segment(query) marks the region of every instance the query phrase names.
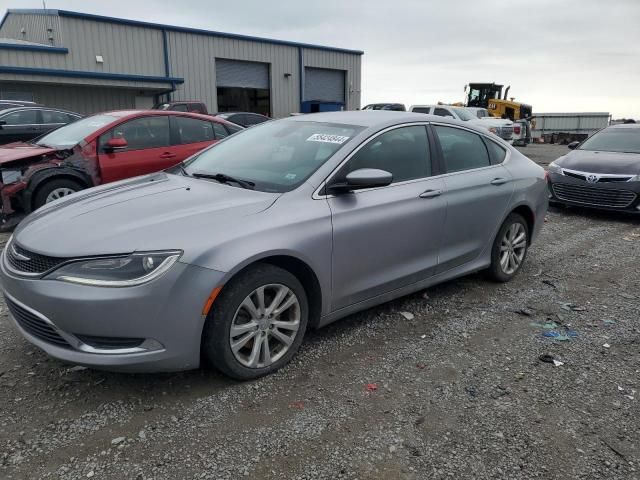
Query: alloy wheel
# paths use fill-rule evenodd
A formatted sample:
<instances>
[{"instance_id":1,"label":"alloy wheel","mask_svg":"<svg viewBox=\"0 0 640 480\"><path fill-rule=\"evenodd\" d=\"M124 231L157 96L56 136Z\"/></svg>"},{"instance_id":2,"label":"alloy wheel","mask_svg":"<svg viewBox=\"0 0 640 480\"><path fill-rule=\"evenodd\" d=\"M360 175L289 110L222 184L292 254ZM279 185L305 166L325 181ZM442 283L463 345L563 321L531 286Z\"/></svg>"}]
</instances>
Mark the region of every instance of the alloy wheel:
<instances>
[{"instance_id":1,"label":"alloy wheel","mask_svg":"<svg viewBox=\"0 0 640 480\"><path fill-rule=\"evenodd\" d=\"M294 292L286 286L281 284L268 284L257 288L245 298L236 311L230 328L229 339L232 352L237 361L247 368L264 368L276 362L285 355L293 343L300 327L301 313L300 303Z\"/></svg>"},{"instance_id":2,"label":"alloy wheel","mask_svg":"<svg viewBox=\"0 0 640 480\"><path fill-rule=\"evenodd\" d=\"M53 190L47 195L46 199L46 203L49 203L53 201L67 196L75 193L75 190L65 187L60 187L62 188L57 188Z\"/></svg>"},{"instance_id":3,"label":"alloy wheel","mask_svg":"<svg viewBox=\"0 0 640 480\"><path fill-rule=\"evenodd\" d=\"M505 274L510 275L516 272L519 268L525 256L527 245L527 236L525 227L520 223L514 222L507 230L501 241L500 250L500 266Z\"/></svg>"}]
</instances>

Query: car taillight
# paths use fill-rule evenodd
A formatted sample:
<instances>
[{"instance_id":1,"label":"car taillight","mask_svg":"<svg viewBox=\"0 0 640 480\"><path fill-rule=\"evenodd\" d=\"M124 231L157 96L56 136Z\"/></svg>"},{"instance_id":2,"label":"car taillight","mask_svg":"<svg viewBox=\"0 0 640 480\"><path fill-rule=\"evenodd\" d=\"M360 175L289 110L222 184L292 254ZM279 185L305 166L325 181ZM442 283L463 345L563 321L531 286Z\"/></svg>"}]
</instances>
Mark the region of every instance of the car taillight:
<instances>
[{"instance_id":1,"label":"car taillight","mask_svg":"<svg viewBox=\"0 0 640 480\"><path fill-rule=\"evenodd\" d=\"M519 135L521 131L521 127L518 125L514 125L514 126L513 130L516 135Z\"/></svg>"}]
</instances>

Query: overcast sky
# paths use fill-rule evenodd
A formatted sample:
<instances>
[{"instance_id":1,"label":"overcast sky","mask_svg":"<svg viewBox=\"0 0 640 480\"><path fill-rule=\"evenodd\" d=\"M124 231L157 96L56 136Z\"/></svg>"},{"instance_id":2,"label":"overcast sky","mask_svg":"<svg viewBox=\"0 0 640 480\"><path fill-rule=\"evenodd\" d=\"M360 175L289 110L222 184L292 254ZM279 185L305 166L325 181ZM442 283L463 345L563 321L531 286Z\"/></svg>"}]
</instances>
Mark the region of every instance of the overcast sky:
<instances>
[{"instance_id":1,"label":"overcast sky","mask_svg":"<svg viewBox=\"0 0 640 480\"><path fill-rule=\"evenodd\" d=\"M531 1L497 0L217 0L99 0L47 0L47 7L230 32L363 50L362 104L377 102L399 102L407 104L462 101L464 85L469 82L494 82L511 86L510 95L521 101L532 104L535 112L606 111L617 117L640 117L640 0L537 0ZM2 0L0 4L12 8L42 8L41 0Z\"/></svg>"}]
</instances>

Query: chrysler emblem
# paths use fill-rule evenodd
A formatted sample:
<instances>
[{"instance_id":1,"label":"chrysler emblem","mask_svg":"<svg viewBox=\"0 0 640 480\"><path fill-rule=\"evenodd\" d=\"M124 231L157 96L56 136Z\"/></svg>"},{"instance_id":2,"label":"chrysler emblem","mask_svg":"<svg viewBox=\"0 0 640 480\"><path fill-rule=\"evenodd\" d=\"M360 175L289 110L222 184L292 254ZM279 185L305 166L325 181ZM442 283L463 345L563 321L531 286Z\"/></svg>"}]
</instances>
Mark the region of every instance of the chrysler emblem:
<instances>
[{"instance_id":1,"label":"chrysler emblem","mask_svg":"<svg viewBox=\"0 0 640 480\"><path fill-rule=\"evenodd\" d=\"M12 256L16 259L22 261L29 261L32 259L28 257L19 253L15 248L13 244L10 245Z\"/></svg>"},{"instance_id":2,"label":"chrysler emblem","mask_svg":"<svg viewBox=\"0 0 640 480\"><path fill-rule=\"evenodd\" d=\"M599 179L598 175L590 174L586 177L587 182L592 183L597 183Z\"/></svg>"}]
</instances>

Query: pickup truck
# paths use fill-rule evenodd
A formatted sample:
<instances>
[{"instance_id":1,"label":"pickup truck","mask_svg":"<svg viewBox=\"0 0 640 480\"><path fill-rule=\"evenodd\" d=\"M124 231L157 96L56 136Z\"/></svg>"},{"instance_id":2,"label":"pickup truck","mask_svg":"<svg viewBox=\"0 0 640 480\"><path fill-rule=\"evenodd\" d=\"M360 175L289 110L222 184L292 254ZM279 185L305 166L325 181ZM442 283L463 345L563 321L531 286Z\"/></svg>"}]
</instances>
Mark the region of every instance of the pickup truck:
<instances>
[{"instance_id":1,"label":"pickup truck","mask_svg":"<svg viewBox=\"0 0 640 480\"><path fill-rule=\"evenodd\" d=\"M485 117L479 118L477 114L474 110L463 107L458 107L446 105L412 105L408 111L416 113L421 113L457 119L463 121L467 121L476 126L484 128L495 134L507 142L513 142L514 125L513 122L507 119L500 119L492 117Z\"/></svg>"}]
</instances>

